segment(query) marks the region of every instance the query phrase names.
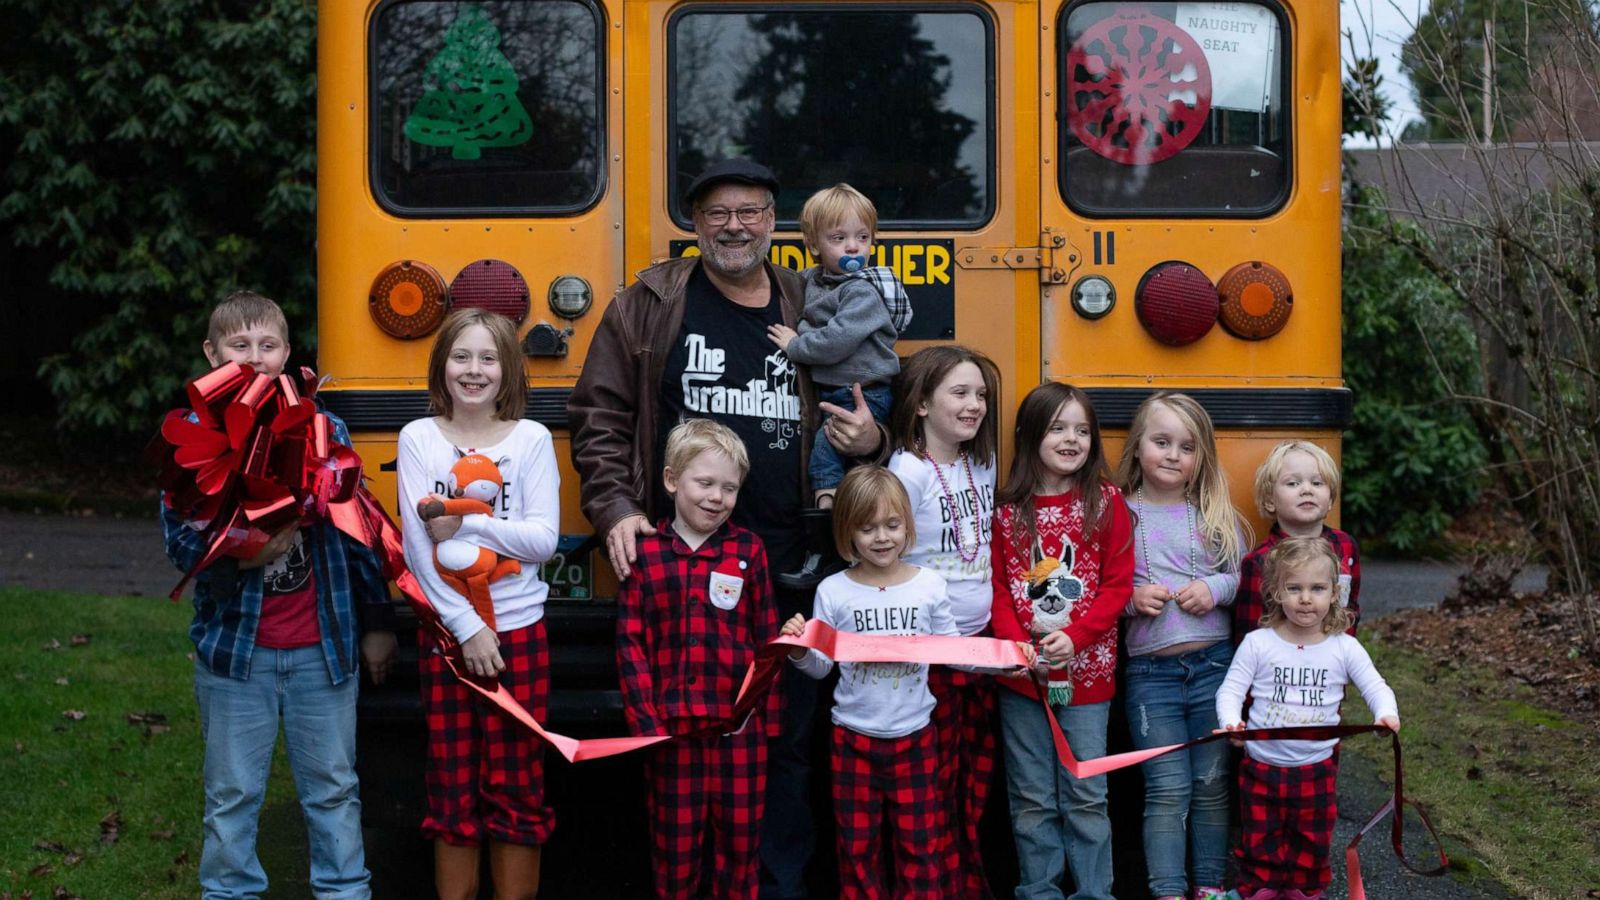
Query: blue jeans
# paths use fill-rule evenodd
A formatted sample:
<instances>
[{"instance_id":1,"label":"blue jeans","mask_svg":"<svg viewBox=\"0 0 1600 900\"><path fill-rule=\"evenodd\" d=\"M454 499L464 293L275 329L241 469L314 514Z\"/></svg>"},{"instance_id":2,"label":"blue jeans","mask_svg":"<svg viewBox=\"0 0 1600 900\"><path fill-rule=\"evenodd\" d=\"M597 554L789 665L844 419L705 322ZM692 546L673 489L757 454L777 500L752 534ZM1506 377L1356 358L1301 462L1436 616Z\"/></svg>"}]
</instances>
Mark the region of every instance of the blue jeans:
<instances>
[{"instance_id":1,"label":"blue jeans","mask_svg":"<svg viewBox=\"0 0 1600 900\"><path fill-rule=\"evenodd\" d=\"M1195 886L1222 886L1226 861L1229 810L1228 743L1217 741L1199 747L1172 752L1141 764L1145 780L1144 848L1151 892L1155 897L1187 894L1185 860L1186 841ZM1142 656L1131 658L1127 665L1125 695L1128 724L1134 746L1139 749L1181 743L1210 734L1217 726L1215 698L1233 657L1232 641L1224 639L1206 648L1172 657Z\"/></svg>"},{"instance_id":2,"label":"blue jeans","mask_svg":"<svg viewBox=\"0 0 1600 900\"><path fill-rule=\"evenodd\" d=\"M316 645L288 650L255 649L247 681L214 674L196 662L195 685L204 742L204 840L199 872L203 898L255 897L266 890L268 881L256 853L257 829L281 715L291 770L305 818L309 842L311 889L319 900L351 900L370 897L369 874L365 867L355 757L355 710L359 679L353 675L337 686L330 682L322 647Z\"/></svg>"},{"instance_id":3,"label":"blue jeans","mask_svg":"<svg viewBox=\"0 0 1600 900\"><path fill-rule=\"evenodd\" d=\"M1107 811L1106 777L1102 775L1081 780L1069 774L1056 755L1051 733L1038 701L1001 687L998 691L1010 813L1019 866L1019 884L1014 895L1019 900L1064 897L1060 886L1065 866L1070 866L1076 890L1072 897L1108 900L1112 897L1112 833ZM1075 756L1081 760L1105 756L1110 702L1106 702L1053 709Z\"/></svg>"},{"instance_id":4,"label":"blue jeans","mask_svg":"<svg viewBox=\"0 0 1600 900\"><path fill-rule=\"evenodd\" d=\"M809 476L813 490L835 489L844 476L844 462L820 428L814 440L809 468ZM891 389L887 383L863 385L863 396L875 420L880 423L887 423L892 402ZM852 387L846 386L822 389L818 399L847 409L854 409L854 399Z\"/></svg>"}]
</instances>

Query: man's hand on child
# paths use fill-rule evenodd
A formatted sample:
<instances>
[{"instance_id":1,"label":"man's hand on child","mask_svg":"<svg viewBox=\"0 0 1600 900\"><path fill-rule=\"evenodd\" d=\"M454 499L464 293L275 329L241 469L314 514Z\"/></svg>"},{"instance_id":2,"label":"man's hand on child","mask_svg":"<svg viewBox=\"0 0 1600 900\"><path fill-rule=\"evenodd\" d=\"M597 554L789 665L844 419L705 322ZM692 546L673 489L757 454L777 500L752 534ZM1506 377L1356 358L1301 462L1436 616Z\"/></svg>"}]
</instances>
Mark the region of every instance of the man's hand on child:
<instances>
[{"instance_id":1,"label":"man's hand on child","mask_svg":"<svg viewBox=\"0 0 1600 900\"><path fill-rule=\"evenodd\" d=\"M618 520L607 533L606 542L608 557L619 580L626 580L631 573L631 565L636 562L638 541L641 536L654 536L657 532L643 514L634 514Z\"/></svg>"},{"instance_id":2,"label":"man's hand on child","mask_svg":"<svg viewBox=\"0 0 1600 900\"><path fill-rule=\"evenodd\" d=\"M767 332L770 338L780 349L786 351L789 344L798 334L795 330L781 323L769 325Z\"/></svg>"},{"instance_id":3,"label":"man's hand on child","mask_svg":"<svg viewBox=\"0 0 1600 900\"><path fill-rule=\"evenodd\" d=\"M874 419L859 383L853 383L852 388L853 409L847 409L828 402L818 403L818 409L829 417L823 425L824 435L832 446L843 456L856 457L866 457L878 452L881 440L885 436Z\"/></svg>"},{"instance_id":4,"label":"man's hand on child","mask_svg":"<svg viewBox=\"0 0 1600 900\"><path fill-rule=\"evenodd\" d=\"M374 685L382 685L392 668L397 655L397 640L394 632L385 630L367 631L362 637L360 647L360 655L367 668L370 679Z\"/></svg>"},{"instance_id":5,"label":"man's hand on child","mask_svg":"<svg viewBox=\"0 0 1600 900\"><path fill-rule=\"evenodd\" d=\"M1171 594L1165 586L1157 584L1135 586L1132 598L1132 605L1135 612L1141 615L1150 616L1155 616L1159 615L1167 601L1171 598Z\"/></svg>"},{"instance_id":6,"label":"man's hand on child","mask_svg":"<svg viewBox=\"0 0 1600 900\"><path fill-rule=\"evenodd\" d=\"M797 613L784 623L780 631L780 635L786 637L801 637L804 631L805 623L805 616ZM806 650L799 648L791 648L788 654L791 659L798 660L805 656Z\"/></svg>"},{"instance_id":7,"label":"man's hand on child","mask_svg":"<svg viewBox=\"0 0 1600 900\"><path fill-rule=\"evenodd\" d=\"M1400 729L1400 723L1397 717L1393 716L1384 716L1377 719L1376 724L1388 727L1393 733L1398 733Z\"/></svg>"},{"instance_id":8,"label":"man's hand on child","mask_svg":"<svg viewBox=\"0 0 1600 900\"><path fill-rule=\"evenodd\" d=\"M1204 581L1194 580L1182 587L1170 597L1177 602L1181 610L1191 615L1200 616L1209 612L1216 607L1215 600L1208 585Z\"/></svg>"},{"instance_id":9,"label":"man's hand on child","mask_svg":"<svg viewBox=\"0 0 1600 900\"><path fill-rule=\"evenodd\" d=\"M285 527L279 532L271 536L268 542L252 557L240 563L239 570L245 570L259 568L282 556L290 550L299 527L298 522Z\"/></svg>"},{"instance_id":10,"label":"man's hand on child","mask_svg":"<svg viewBox=\"0 0 1600 900\"><path fill-rule=\"evenodd\" d=\"M1064 630L1058 630L1048 634L1039 641L1039 649L1051 668L1059 670L1069 665L1075 653L1075 647L1071 639L1065 634Z\"/></svg>"},{"instance_id":11,"label":"man's hand on child","mask_svg":"<svg viewBox=\"0 0 1600 900\"><path fill-rule=\"evenodd\" d=\"M495 631L485 627L461 644L463 657L468 673L475 676L486 677L496 676L506 668L498 649L500 643Z\"/></svg>"}]
</instances>

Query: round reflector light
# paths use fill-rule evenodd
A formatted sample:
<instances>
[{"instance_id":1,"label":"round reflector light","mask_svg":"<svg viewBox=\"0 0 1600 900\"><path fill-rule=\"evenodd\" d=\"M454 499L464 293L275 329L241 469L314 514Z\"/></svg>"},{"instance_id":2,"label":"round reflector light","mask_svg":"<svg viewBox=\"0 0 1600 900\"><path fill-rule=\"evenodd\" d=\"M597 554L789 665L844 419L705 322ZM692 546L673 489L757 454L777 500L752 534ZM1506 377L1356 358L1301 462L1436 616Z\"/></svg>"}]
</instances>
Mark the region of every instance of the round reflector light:
<instances>
[{"instance_id":1,"label":"round reflector light","mask_svg":"<svg viewBox=\"0 0 1600 900\"><path fill-rule=\"evenodd\" d=\"M1216 287L1198 268L1181 261L1166 261L1153 266L1140 280L1135 293L1135 312L1140 322L1154 339L1169 345L1183 346L1197 341L1210 331L1217 321L1218 299Z\"/></svg>"},{"instance_id":2,"label":"round reflector light","mask_svg":"<svg viewBox=\"0 0 1600 900\"><path fill-rule=\"evenodd\" d=\"M1271 265L1258 261L1250 261L1231 267L1217 284L1220 304L1219 319L1229 332L1243 339L1258 340L1277 334L1285 325L1292 311L1293 297L1288 280L1282 272Z\"/></svg>"},{"instance_id":3,"label":"round reflector light","mask_svg":"<svg viewBox=\"0 0 1600 900\"><path fill-rule=\"evenodd\" d=\"M476 308L500 314L520 325L527 315L529 308L529 293L525 279L515 267L501 260L485 259L468 264L453 280L450 287L452 305L458 308Z\"/></svg>"},{"instance_id":4,"label":"round reflector light","mask_svg":"<svg viewBox=\"0 0 1600 900\"><path fill-rule=\"evenodd\" d=\"M411 260L404 260L388 265L378 273L369 291L369 313L380 329L391 336L408 340L425 336L435 330L442 321L450 305L446 283L437 271L427 264Z\"/></svg>"}]
</instances>

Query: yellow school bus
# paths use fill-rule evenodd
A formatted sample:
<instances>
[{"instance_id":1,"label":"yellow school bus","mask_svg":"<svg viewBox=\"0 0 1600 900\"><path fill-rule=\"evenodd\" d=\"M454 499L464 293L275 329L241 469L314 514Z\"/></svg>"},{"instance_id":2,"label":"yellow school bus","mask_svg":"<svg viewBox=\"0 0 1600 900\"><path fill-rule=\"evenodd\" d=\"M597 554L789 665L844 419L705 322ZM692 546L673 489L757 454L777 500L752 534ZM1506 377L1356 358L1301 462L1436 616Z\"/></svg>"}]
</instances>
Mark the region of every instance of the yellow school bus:
<instances>
[{"instance_id":1,"label":"yellow school bus","mask_svg":"<svg viewBox=\"0 0 1600 900\"><path fill-rule=\"evenodd\" d=\"M759 3L710 0L488 0L478 3L385 0L319 6L318 192L319 370L332 379L320 396L348 423L380 498L393 505L394 438L405 422L426 414L425 364L433 331L449 306L492 307L519 322L530 383L529 415L554 431L562 464L564 555L550 565L552 646L566 653L555 629L588 627L609 659L609 574L591 547L567 456L566 403L606 303L652 261L693 250L694 233L681 191L708 162L729 155L760 159L780 176L773 260L796 268L809 262L796 225L802 201L816 189L847 180L873 199L880 213L879 259L905 282L916 311L901 354L936 341L959 341L989 353L1003 369L1002 435L1023 392L1047 378L1087 388L1116 453L1135 406L1154 389L1190 391L1214 416L1238 507L1253 516L1250 477L1269 446L1288 436L1308 436L1336 453L1352 401L1341 380L1338 231L1340 92L1337 5L1329 0L1250 0L1216 3L1133 0L916 0ZM564 709L558 680L554 716L597 710L609 703L599 685Z\"/></svg>"}]
</instances>

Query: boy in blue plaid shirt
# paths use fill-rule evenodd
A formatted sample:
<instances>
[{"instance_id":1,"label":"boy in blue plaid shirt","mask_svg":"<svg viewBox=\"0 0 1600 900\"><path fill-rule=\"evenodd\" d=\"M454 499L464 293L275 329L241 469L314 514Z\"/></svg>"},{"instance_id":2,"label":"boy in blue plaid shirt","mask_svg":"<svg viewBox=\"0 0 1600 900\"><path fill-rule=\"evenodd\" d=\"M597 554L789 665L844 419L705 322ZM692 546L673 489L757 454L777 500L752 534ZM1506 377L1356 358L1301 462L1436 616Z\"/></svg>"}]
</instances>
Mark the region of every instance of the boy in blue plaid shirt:
<instances>
[{"instance_id":1,"label":"boy in blue plaid shirt","mask_svg":"<svg viewBox=\"0 0 1600 900\"><path fill-rule=\"evenodd\" d=\"M808 366L825 413L829 404L843 408L854 408L853 385L859 384L869 409L880 424L887 421L892 400L890 384L900 367L893 345L911 320L912 309L902 286L888 267L870 267L878 215L871 201L850 185L842 183L815 193L803 207L799 221L807 247L820 263L802 272L806 288L804 308L798 331L781 324L769 325L769 334L791 361ZM818 507L828 507L844 474L845 463L822 433L813 444L809 475Z\"/></svg>"},{"instance_id":2,"label":"boy in blue plaid shirt","mask_svg":"<svg viewBox=\"0 0 1600 900\"><path fill-rule=\"evenodd\" d=\"M290 763L308 827L311 888L318 898L370 898L361 831L361 811L355 767L355 708L359 677L357 655L358 615L370 625L359 650L375 682L382 681L394 659L395 637L387 625L392 611L376 557L326 521L306 528L287 526L251 559L221 558L197 577L193 593L195 615L189 631L195 646L195 685L204 742L204 838L199 873L203 899L264 894L269 884L256 853L257 824L281 717ZM250 292L234 292L213 310L203 351L213 367L238 361L272 377L282 373L289 354L286 317L272 300ZM161 517L167 554L178 568L187 572L207 551L203 533L162 504ZM336 441L350 444L344 423L330 415Z\"/></svg>"}]
</instances>

